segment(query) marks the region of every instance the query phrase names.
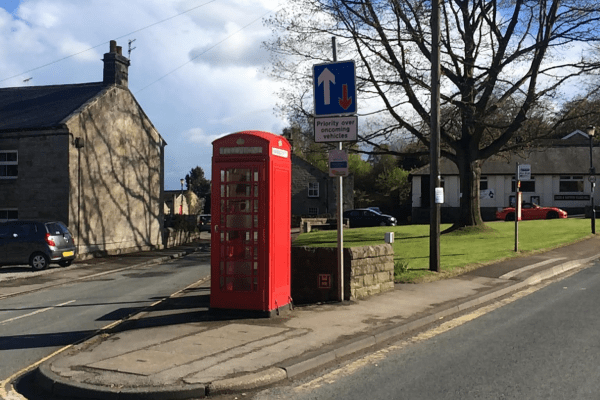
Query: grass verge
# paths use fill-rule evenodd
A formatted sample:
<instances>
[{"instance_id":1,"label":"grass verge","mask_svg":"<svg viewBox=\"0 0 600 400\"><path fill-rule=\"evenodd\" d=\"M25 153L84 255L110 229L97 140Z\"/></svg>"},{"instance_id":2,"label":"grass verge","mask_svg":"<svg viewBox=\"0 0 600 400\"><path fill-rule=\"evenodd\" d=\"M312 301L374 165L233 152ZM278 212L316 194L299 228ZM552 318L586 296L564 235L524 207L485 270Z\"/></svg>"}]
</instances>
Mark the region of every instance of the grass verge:
<instances>
[{"instance_id":1,"label":"grass verge","mask_svg":"<svg viewBox=\"0 0 600 400\"><path fill-rule=\"evenodd\" d=\"M582 240L590 235L590 221L585 219L559 219L547 220L523 221L519 223L519 253L514 252L515 223L493 222L485 224L484 229L464 229L441 235L440 242L440 258L441 274L429 272L429 225L415 225L388 227L356 228L344 231L344 247L352 247L384 243L384 232L394 232L395 236L394 248L395 282L408 282L417 283L452 277L484 265L509 258L547 250ZM337 246L337 231L320 231L300 235L294 242L293 246L312 246L333 247ZM445 224L440 227L442 231L450 226Z\"/></svg>"}]
</instances>

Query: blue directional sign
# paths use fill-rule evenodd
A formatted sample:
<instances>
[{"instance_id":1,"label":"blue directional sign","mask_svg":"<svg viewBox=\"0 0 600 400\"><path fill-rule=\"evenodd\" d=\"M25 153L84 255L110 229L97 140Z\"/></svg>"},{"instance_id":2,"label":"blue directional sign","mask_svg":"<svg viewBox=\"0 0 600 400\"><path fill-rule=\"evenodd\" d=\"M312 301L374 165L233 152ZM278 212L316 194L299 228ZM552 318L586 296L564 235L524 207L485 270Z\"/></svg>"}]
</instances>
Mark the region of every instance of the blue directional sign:
<instances>
[{"instance_id":1,"label":"blue directional sign","mask_svg":"<svg viewBox=\"0 0 600 400\"><path fill-rule=\"evenodd\" d=\"M314 94L315 116L355 114L357 109L356 102L355 61L343 61L332 63L313 65Z\"/></svg>"}]
</instances>

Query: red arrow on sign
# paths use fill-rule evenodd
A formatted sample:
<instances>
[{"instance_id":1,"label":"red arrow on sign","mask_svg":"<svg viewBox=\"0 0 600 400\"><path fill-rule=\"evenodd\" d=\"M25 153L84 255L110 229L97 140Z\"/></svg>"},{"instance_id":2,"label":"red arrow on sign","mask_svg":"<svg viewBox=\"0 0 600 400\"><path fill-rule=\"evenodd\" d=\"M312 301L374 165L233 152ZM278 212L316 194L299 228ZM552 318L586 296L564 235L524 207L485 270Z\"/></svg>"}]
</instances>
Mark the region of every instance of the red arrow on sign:
<instances>
[{"instance_id":1,"label":"red arrow on sign","mask_svg":"<svg viewBox=\"0 0 600 400\"><path fill-rule=\"evenodd\" d=\"M348 85L344 83L343 88L343 97L338 99L338 101L341 107L345 110L349 108L352 103L352 97L348 98Z\"/></svg>"}]
</instances>

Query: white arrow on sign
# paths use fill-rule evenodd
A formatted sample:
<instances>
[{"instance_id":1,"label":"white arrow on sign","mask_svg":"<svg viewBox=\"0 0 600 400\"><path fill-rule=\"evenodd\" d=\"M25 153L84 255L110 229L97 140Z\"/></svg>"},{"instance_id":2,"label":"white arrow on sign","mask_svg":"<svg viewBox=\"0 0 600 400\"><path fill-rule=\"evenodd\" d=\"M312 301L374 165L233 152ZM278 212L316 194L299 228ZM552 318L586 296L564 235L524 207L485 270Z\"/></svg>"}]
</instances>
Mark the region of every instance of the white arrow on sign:
<instances>
[{"instance_id":1,"label":"white arrow on sign","mask_svg":"<svg viewBox=\"0 0 600 400\"><path fill-rule=\"evenodd\" d=\"M318 85L324 84L324 104L329 106L330 102L330 85L331 83L335 84L335 75L328 70L330 69L325 68L318 78Z\"/></svg>"}]
</instances>

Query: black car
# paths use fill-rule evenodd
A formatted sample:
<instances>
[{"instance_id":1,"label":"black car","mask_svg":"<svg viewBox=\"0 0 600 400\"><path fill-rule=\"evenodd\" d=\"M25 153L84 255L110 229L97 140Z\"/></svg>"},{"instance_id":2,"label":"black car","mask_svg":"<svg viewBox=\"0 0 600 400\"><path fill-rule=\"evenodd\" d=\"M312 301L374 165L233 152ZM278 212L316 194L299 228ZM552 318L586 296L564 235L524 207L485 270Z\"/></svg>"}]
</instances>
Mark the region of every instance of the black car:
<instances>
[{"instance_id":1,"label":"black car","mask_svg":"<svg viewBox=\"0 0 600 400\"><path fill-rule=\"evenodd\" d=\"M374 210L370 209L356 209L343 212L344 219L348 219L350 227L361 227L384 226L395 226L397 222L396 218L389 215L382 214Z\"/></svg>"},{"instance_id":2,"label":"black car","mask_svg":"<svg viewBox=\"0 0 600 400\"><path fill-rule=\"evenodd\" d=\"M211 231L211 215L209 214L201 214L197 216L197 223L198 229L200 232L205 231L210 233Z\"/></svg>"},{"instance_id":3,"label":"black car","mask_svg":"<svg viewBox=\"0 0 600 400\"><path fill-rule=\"evenodd\" d=\"M28 264L35 270L42 270L48 267L50 263L56 263L64 267L71 265L76 256L76 247L72 235L65 224L59 221L31 221L17 220L19 221L0 222L0 265L13 265Z\"/></svg>"}]
</instances>

